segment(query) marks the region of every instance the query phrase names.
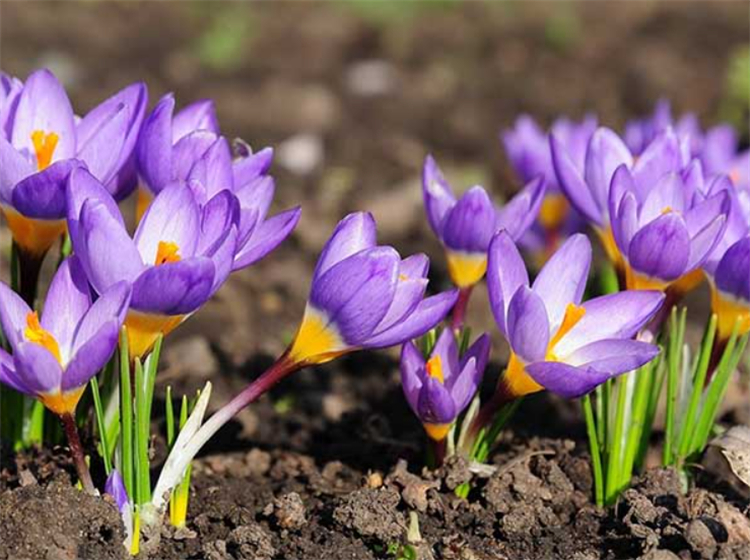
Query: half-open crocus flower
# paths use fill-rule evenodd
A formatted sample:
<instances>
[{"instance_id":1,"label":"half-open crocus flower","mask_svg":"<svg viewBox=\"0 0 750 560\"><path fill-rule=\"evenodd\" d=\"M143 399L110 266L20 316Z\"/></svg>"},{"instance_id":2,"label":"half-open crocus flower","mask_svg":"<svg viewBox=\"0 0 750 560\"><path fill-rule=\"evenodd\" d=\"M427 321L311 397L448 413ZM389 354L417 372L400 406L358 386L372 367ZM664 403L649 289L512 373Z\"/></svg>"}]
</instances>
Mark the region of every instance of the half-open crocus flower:
<instances>
[{"instance_id":1,"label":"half-open crocus flower","mask_svg":"<svg viewBox=\"0 0 750 560\"><path fill-rule=\"evenodd\" d=\"M71 174L68 186L69 229L74 250L79 257L93 287L100 295L122 280L133 285L133 294L125 324L127 329L131 358L142 357L149 352L159 335L166 335L207 301L220 287L231 271L237 238L238 203L230 191L222 191L200 208L192 190L177 182L163 190L149 206L132 239L125 228L124 221L114 200L94 177L84 169L76 169Z\"/></svg>"},{"instance_id":2,"label":"half-open crocus flower","mask_svg":"<svg viewBox=\"0 0 750 560\"><path fill-rule=\"evenodd\" d=\"M155 491L153 505L158 511L164 507L163 497L181 479L189 463L208 440L229 420L286 376L308 365L321 364L352 351L398 345L422 335L437 325L456 303L458 291L454 290L425 298L429 261L425 255L418 254L402 260L394 248L376 245L376 224L370 213L355 213L347 216L339 223L322 251L313 274L311 291L301 324L291 345L266 371L201 426L209 389L202 392L194 413L180 433L166 462Z\"/></svg>"},{"instance_id":3,"label":"half-open crocus flower","mask_svg":"<svg viewBox=\"0 0 750 560\"><path fill-rule=\"evenodd\" d=\"M139 221L155 195L176 182L193 190L196 200L201 208L224 190L235 196L239 206L238 234L232 270L238 270L254 264L276 248L294 229L300 217L300 207L295 207L268 218L268 212L274 196L276 182L268 173L273 157L273 149L267 148L255 153L245 144L238 142L234 159L226 138L219 135L212 102L202 101L189 106L173 117L174 98L169 94L161 100L145 123L139 144L140 150L139 162L141 181L137 211Z\"/></svg>"},{"instance_id":4,"label":"half-open crocus flower","mask_svg":"<svg viewBox=\"0 0 750 560\"><path fill-rule=\"evenodd\" d=\"M521 181L528 182L539 176L545 176L546 190L536 222L521 239L521 245L531 251L540 267L569 235L581 230L584 224L580 215L572 209L565 196L560 190L553 167L548 134L529 115L521 115L515 122L514 127L503 132L501 139L510 162ZM574 165L582 172L584 168L586 149L591 136L597 127L597 119L593 116L588 116L581 121L577 122L564 118L557 119L549 129L565 146Z\"/></svg>"},{"instance_id":5,"label":"half-open crocus flower","mask_svg":"<svg viewBox=\"0 0 750 560\"><path fill-rule=\"evenodd\" d=\"M529 183L498 212L483 187L475 186L466 191L457 201L451 187L444 177L432 156L427 156L424 163L422 177L424 202L429 224L445 248L449 273L454 284L463 289L471 287L483 278L487 267L487 251L492 235L500 229L505 229L516 241L532 225L539 211L544 195L544 181L542 177L537 177Z\"/></svg>"},{"instance_id":6,"label":"half-open crocus flower","mask_svg":"<svg viewBox=\"0 0 750 560\"><path fill-rule=\"evenodd\" d=\"M671 286L682 295L696 286L702 278L701 267L724 233L730 208L730 198L725 188L708 187L708 191L716 193L704 196L703 173L699 162L695 161L683 174L672 172L664 174L656 181L647 185L637 182L626 165L621 165L614 174L609 195L610 216L613 234L626 274L626 284L629 289L651 289L664 290ZM720 177L716 181L726 181Z\"/></svg>"},{"instance_id":7,"label":"half-open crocus flower","mask_svg":"<svg viewBox=\"0 0 750 560\"><path fill-rule=\"evenodd\" d=\"M622 165L627 166L637 187L644 191L656 183L667 173L680 171L687 165L689 154L672 129L668 129L658 134L637 159L633 157L629 149L616 133L606 128L599 128L591 137L586 152L584 169L580 170L576 165L563 140L552 132L550 141L554 168L561 188L574 208L580 212L594 227L611 262L622 272L623 268L622 258L617 248L610 225L609 190L615 170Z\"/></svg>"},{"instance_id":8,"label":"half-open crocus flower","mask_svg":"<svg viewBox=\"0 0 750 560\"><path fill-rule=\"evenodd\" d=\"M82 266L75 256L63 261L50 285L41 319L17 294L0 282L0 325L13 355L0 349L0 381L20 392L36 398L61 418L82 484L89 493L96 494L78 437L74 415L77 404L88 382L107 362L113 354L131 295L130 286L124 282L114 284L93 303L88 282Z\"/></svg>"},{"instance_id":9,"label":"half-open crocus flower","mask_svg":"<svg viewBox=\"0 0 750 560\"><path fill-rule=\"evenodd\" d=\"M3 103L2 113L3 129L0 135L0 204L19 249L39 260L65 229L65 184L71 169L83 165L115 193L126 191L130 180L127 170L146 106L146 87L142 84L129 86L97 107L77 122L65 90L49 70L40 70L31 74L22 87L14 85L12 101Z\"/></svg>"},{"instance_id":10,"label":"half-open crocus flower","mask_svg":"<svg viewBox=\"0 0 750 560\"><path fill-rule=\"evenodd\" d=\"M137 209L138 220L142 216L153 197L175 181L186 180L197 159L204 155L217 139L219 129L213 102L209 100L202 100L191 104L174 114L175 102L173 94L168 94L161 98L143 124L137 150L138 173L140 178ZM224 155L217 152L216 157Z\"/></svg>"},{"instance_id":11,"label":"half-open crocus flower","mask_svg":"<svg viewBox=\"0 0 750 560\"><path fill-rule=\"evenodd\" d=\"M402 387L408 403L423 425L429 437L439 442L445 438L458 415L466 408L477 391L487 364L490 348L489 336L484 334L460 357L454 333L451 329L445 329L440 336L427 361L412 341L406 342L402 349L400 364Z\"/></svg>"},{"instance_id":12,"label":"half-open crocus flower","mask_svg":"<svg viewBox=\"0 0 750 560\"><path fill-rule=\"evenodd\" d=\"M584 395L611 377L630 371L648 362L658 354L658 348L650 343L631 340L661 306L664 294L654 291L626 291L600 297L581 303L591 262L591 246L587 237L581 233L571 236L541 270L531 287L524 263L512 239L503 231L494 237L489 251L488 288L491 306L498 327L510 344L511 353L506 373L502 378L496 393L500 402L546 389L568 398Z\"/></svg>"}]
</instances>

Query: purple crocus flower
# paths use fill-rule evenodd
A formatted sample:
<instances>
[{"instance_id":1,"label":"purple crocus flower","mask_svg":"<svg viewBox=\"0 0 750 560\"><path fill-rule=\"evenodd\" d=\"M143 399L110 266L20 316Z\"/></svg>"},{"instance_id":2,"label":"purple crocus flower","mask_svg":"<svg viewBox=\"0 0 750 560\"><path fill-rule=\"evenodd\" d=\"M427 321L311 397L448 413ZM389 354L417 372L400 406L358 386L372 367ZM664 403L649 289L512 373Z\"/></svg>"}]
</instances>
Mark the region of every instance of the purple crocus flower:
<instances>
[{"instance_id":1,"label":"purple crocus flower","mask_svg":"<svg viewBox=\"0 0 750 560\"><path fill-rule=\"evenodd\" d=\"M632 153L637 156L644 152L650 143L661 133L670 128L675 132L688 148L691 156L697 156L701 151L704 139L703 134L698 118L694 113L685 113L675 123L669 101L661 98L657 103L652 114L644 118L631 120L625 125L624 138L625 142Z\"/></svg>"},{"instance_id":2,"label":"purple crocus flower","mask_svg":"<svg viewBox=\"0 0 750 560\"><path fill-rule=\"evenodd\" d=\"M702 275L700 269L724 234L730 203L727 187L711 186L706 189L700 163L696 160L684 173L668 172L653 183L645 184L635 181L633 173L623 164L614 173L609 194L609 211L613 235L625 269L627 286L632 289L655 289L664 290L671 285L681 293L687 292L700 282ZM720 185L725 179L719 177L714 182Z\"/></svg>"},{"instance_id":3,"label":"purple crocus flower","mask_svg":"<svg viewBox=\"0 0 750 560\"><path fill-rule=\"evenodd\" d=\"M460 288L469 288L481 280L487 268L487 250L493 234L500 229L505 229L516 241L533 224L542 202L544 194L544 181L540 176L529 183L498 212L485 190L477 185L466 191L458 201L432 156L427 156L424 164L422 177L424 201L429 224L446 249L449 273L454 284Z\"/></svg>"},{"instance_id":4,"label":"purple crocus flower","mask_svg":"<svg viewBox=\"0 0 750 560\"><path fill-rule=\"evenodd\" d=\"M477 391L487 364L490 348L489 336L484 334L459 358L458 347L452 329L446 329L441 333L427 361L411 340L404 344L401 355L401 375L402 385L408 404L421 421L429 437L439 442L445 438L457 416L466 408Z\"/></svg>"},{"instance_id":5,"label":"purple crocus flower","mask_svg":"<svg viewBox=\"0 0 750 560\"><path fill-rule=\"evenodd\" d=\"M561 191L553 168L549 136L529 115L521 115L515 122L514 127L503 132L501 138L511 164L520 180L526 183L539 176L545 176L546 190L536 222L523 236L520 241L522 246L530 250L541 266L569 235L581 230L585 224L580 214L571 208L565 196ZM586 150L591 136L597 127L596 117L589 115L579 122L563 118L557 119L552 125L550 130L565 146L576 168L582 171L584 167Z\"/></svg>"},{"instance_id":6,"label":"purple crocus flower","mask_svg":"<svg viewBox=\"0 0 750 560\"><path fill-rule=\"evenodd\" d=\"M566 397L577 397L585 394L608 379L641 366L657 356L658 348L652 344L631 340L661 306L665 295L655 291L625 291L596 298L581 304L591 261L591 246L587 237L581 233L571 236L541 270L531 287L523 260L509 235L501 231L494 237L489 250L488 289L492 310L498 327L510 344L511 354L506 372L499 387L505 398L513 398L546 389Z\"/></svg>"},{"instance_id":7,"label":"purple crocus flower","mask_svg":"<svg viewBox=\"0 0 750 560\"><path fill-rule=\"evenodd\" d=\"M201 207L224 191L233 194L239 206L238 236L232 269L239 270L257 262L282 242L296 226L300 216L300 208L296 207L266 218L276 190L274 180L268 173L274 153L269 147L254 154L247 145L241 144L234 160L227 139L220 135L212 101L199 101L187 107L173 116L175 101L171 94L161 99L144 124L139 143L139 170L141 181L137 210L138 220L144 214L154 196L175 183L180 183L193 190L196 200Z\"/></svg>"},{"instance_id":8,"label":"purple crocus flower","mask_svg":"<svg viewBox=\"0 0 750 560\"><path fill-rule=\"evenodd\" d=\"M160 334L166 335L203 304L217 291L231 271L237 241L239 208L235 197L228 191L219 192L201 208L192 190L177 182L162 190L149 207L131 239L125 227L124 221L114 200L91 174L81 168L71 172L68 187L68 224L72 243L94 289L101 295L121 280L133 285L133 294L126 322L131 357L141 357L147 353Z\"/></svg>"},{"instance_id":9,"label":"purple crocus flower","mask_svg":"<svg viewBox=\"0 0 750 560\"><path fill-rule=\"evenodd\" d=\"M376 224L370 213L355 213L347 216L339 223L322 251L314 272L310 295L302 322L288 353L288 358L292 363L306 365L327 362L342 354L364 348L380 348L396 345L422 335L440 322L456 302L458 292L454 290L425 298L429 260L424 254L417 254L402 260L393 247L376 245Z\"/></svg>"},{"instance_id":10,"label":"purple crocus flower","mask_svg":"<svg viewBox=\"0 0 750 560\"><path fill-rule=\"evenodd\" d=\"M50 285L41 319L22 299L5 284L0 283L0 323L13 355L0 349L0 381L20 392L37 398L50 410L59 415L72 414L88 382L106 363L114 351L130 298L131 290L126 282L113 283L93 304L87 278L77 257L70 257L61 264Z\"/></svg>"},{"instance_id":11,"label":"purple crocus flower","mask_svg":"<svg viewBox=\"0 0 750 560\"><path fill-rule=\"evenodd\" d=\"M684 145L670 127L658 134L637 159L616 133L606 128L599 128L592 136L587 147L583 169L578 168L561 138L551 133L551 147L553 163L560 186L574 208L580 212L594 227L610 260L622 271L623 263L614 239L610 223L610 186L615 170L623 164L630 170L634 183L639 190L646 191L668 173L682 171L687 165L689 156Z\"/></svg>"},{"instance_id":12,"label":"purple crocus flower","mask_svg":"<svg viewBox=\"0 0 750 560\"><path fill-rule=\"evenodd\" d=\"M718 174L726 174L734 185L739 189L747 191L750 187L750 149L740 150L738 136L734 127L725 124L716 126L706 132L699 157L702 163L707 176Z\"/></svg>"},{"instance_id":13,"label":"purple crocus flower","mask_svg":"<svg viewBox=\"0 0 750 560\"><path fill-rule=\"evenodd\" d=\"M723 254L712 276L712 311L717 314L717 323L719 341L727 341L736 327L739 336L750 332L750 235L746 235L730 246Z\"/></svg>"},{"instance_id":14,"label":"purple crocus flower","mask_svg":"<svg viewBox=\"0 0 750 560\"><path fill-rule=\"evenodd\" d=\"M126 194L133 182L128 170L146 104L146 88L142 83L129 86L98 106L78 121L63 87L49 70L38 70L30 75L24 85L16 80L4 80L5 99L0 110L0 203L16 242L22 251L37 257L42 257L65 229L65 182L72 168L84 165L116 195Z\"/></svg>"}]
</instances>

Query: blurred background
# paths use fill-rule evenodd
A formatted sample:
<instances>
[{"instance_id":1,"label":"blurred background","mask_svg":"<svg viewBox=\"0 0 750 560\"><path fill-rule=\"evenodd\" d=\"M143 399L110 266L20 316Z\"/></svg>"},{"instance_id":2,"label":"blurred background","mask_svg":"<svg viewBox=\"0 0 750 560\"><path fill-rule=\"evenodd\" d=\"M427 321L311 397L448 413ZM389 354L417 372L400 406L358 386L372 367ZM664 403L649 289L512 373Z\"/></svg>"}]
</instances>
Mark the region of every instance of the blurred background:
<instances>
[{"instance_id":1,"label":"blurred background","mask_svg":"<svg viewBox=\"0 0 750 560\"><path fill-rule=\"evenodd\" d=\"M497 134L524 111L547 125L558 115L597 114L601 123L618 128L628 119L650 113L659 98L671 99L675 113L695 111L705 126L727 119L735 124L747 144L750 82L748 2L467 2L457 0L426 2L222 2L57 1L3 2L0 8L0 67L22 78L38 66L50 67L66 85L78 114L136 79L147 82L152 102L172 90L180 106L201 98L214 98L224 135L243 138L255 148L275 146L276 210L302 203L303 217L294 235L263 262L233 277L210 304L171 336L166 356L167 373L194 370L197 378L209 377L219 365L238 367L246 377L257 374L253 357L282 351L301 315L315 258L334 225L347 212L366 208L376 214L382 241L394 244L401 252L426 251L433 259L434 289L448 287L443 256L424 219L419 178L423 156L433 152L457 190L481 183L500 201L519 188L500 145ZM471 304L470 321L496 331L482 293ZM3 230L3 248L9 244L8 230Z\"/></svg>"}]
</instances>

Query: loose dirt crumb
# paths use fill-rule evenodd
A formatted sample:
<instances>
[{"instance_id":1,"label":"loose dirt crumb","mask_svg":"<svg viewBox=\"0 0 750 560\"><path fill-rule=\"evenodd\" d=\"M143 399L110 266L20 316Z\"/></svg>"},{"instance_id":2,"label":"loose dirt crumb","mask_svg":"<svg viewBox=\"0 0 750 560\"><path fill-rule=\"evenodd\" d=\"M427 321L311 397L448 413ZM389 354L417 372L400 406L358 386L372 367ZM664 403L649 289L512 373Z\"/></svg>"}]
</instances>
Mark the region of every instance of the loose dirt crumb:
<instances>
[{"instance_id":1,"label":"loose dirt crumb","mask_svg":"<svg viewBox=\"0 0 750 560\"><path fill-rule=\"evenodd\" d=\"M284 529L297 530L306 524L305 507L303 502L299 494L295 492L291 492L275 499L265 508L263 513L268 516L273 516L278 526Z\"/></svg>"},{"instance_id":2,"label":"loose dirt crumb","mask_svg":"<svg viewBox=\"0 0 750 560\"><path fill-rule=\"evenodd\" d=\"M394 488L385 487L377 489L363 488L341 499L340 504L334 509L333 518L344 528L353 530L360 536L366 538L375 538L383 542L388 542L402 536L406 528L406 524L403 514L397 510L401 498L398 491Z\"/></svg>"}]
</instances>

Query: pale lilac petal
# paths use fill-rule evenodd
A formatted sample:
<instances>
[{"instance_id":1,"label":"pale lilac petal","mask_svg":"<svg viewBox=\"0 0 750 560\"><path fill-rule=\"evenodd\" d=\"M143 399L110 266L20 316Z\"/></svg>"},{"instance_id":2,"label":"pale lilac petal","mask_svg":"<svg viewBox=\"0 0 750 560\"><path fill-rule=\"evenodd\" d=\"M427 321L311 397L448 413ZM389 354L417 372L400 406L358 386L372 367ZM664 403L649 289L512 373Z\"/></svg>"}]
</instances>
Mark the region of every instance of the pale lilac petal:
<instances>
[{"instance_id":1,"label":"pale lilac petal","mask_svg":"<svg viewBox=\"0 0 750 560\"><path fill-rule=\"evenodd\" d=\"M0 202L11 205L13 188L22 180L35 172L36 168L25 158L0 134Z\"/></svg>"},{"instance_id":2,"label":"pale lilac petal","mask_svg":"<svg viewBox=\"0 0 750 560\"><path fill-rule=\"evenodd\" d=\"M34 391L28 387L25 381L15 370L15 363L12 357L0 347L0 382L5 384L19 392L30 396L34 396Z\"/></svg>"},{"instance_id":3,"label":"pale lilac petal","mask_svg":"<svg viewBox=\"0 0 750 560\"><path fill-rule=\"evenodd\" d=\"M193 312L207 301L211 295L216 270L213 261L207 257L193 257L175 262L149 267L133 282L132 308L142 312L166 315L180 315Z\"/></svg>"},{"instance_id":4,"label":"pale lilac petal","mask_svg":"<svg viewBox=\"0 0 750 560\"><path fill-rule=\"evenodd\" d=\"M666 212L671 211L682 213L685 211L685 202L688 197L683 181L678 174L673 171L664 175L651 185L640 210L640 223L647 224Z\"/></svg>"},{"instance_id":5,"label":"pale lilac petal","mask_svg":"<svg viewBox=\"0 0 750 560\"><path fill-rule=\"evenodd\" d=\"M172 116L175 104L174 97L170 94L163 97L157 104L150 115L145 119L136 149L139 173L145 184L153 194L157 193L171 181L172 175Z\"/></svg>"},{"instance_id":6,"label":"pale lilac petal","mask_svg":"<svg viewBox=\"0 0 750 560\"><path fill-rule=\"evenodd\" d=\"M583 295L587 282L592 256L591 243L584 234L575 234L569 238L557 252L552 256L539 273L532 286L533 291L540 296L544 303L552 332L556 332L563 320L568 304L579 304Z\"/></svg>"},{"instance_id":7,"label":"pale lilac petal","mask_svg":"<svg viewBox=\"0 0 750 560\"><path fill-rule=\"evenodd\" d=\"M71 171L81 165L77 160L68 159L54 163L43 171L30 175L17 184L12 193L12 204L19 212L28 217L42 219L62 219L66 217L66 186Z\"/></svg>"},{"instance_id":8,"label":"pale lilac petal","mask_svg":"<svg viewBox=\"0 0 750 560\"><path fill-rule=\"evenodd\" d=\"M647 343L633 340L611 339L604 339L592 342L577 349L571 354L567 356L557 356L560 360L572 365L592 368L610 375L614 375L634 370L652 360L659 352L658 346Z\"/></svg>"},{"instance_id":9,"label":"pale lilac petal","mask_svg":"<svg viewBox=\"0 0 750 560\"><path fill-rule=\"evenodd\" d=\"M80 353L82 347L90 340L106 325L110 323L116 323L116 331L124 320L130 303L131 293L130 285L126 282L118 282L102 294L87 311L80 321L76 326L73 338L71 356Z\"/></svg>"},{"instance_id":10,"label":"pale lilac petal","mask_svg":"<svg viewBox=\"0 0 750 560\"><path fill-rule=\"evenodd\" d=\"M426 278L429 268L429 259L425 253L417 253L406 258L401 261L399 269L399 274L404 276L407 278Z\"/></svg>"},{"instance_id":11,"label":"pale lilac petal","mask_svg":"<svg viewBox=\"0 0 750 560\"><path fill-rule=\"evenodd\" d=\"M633 270L640 274L666 281L675 280L687 271L690 248L690 240L684 220L681 216L675 213L667 213L654 220L638 231L632 238L627 255L628 261Z\"/></svg>"},{"instance_id":12,"label":"pale lilac petal","mask_svg":"<svg viewBox=\"0 0 750 560\"><path fill-rule=\"evenodd\" d=\"M532 180L498 212L496 230L505 229L515 242L530 228L536 219L546 192L546 184L543 178L539 177Z\"/></svg>"},{"instance_id":13,"label":"pale lilac petal","mask_svg":"<svg viewBox=\"0 0 750 560\"><path fill-rule=\"evenodd\" d=\"M469 403L476 393L482 378L483 370L478 369L476 359L471 357L463 366L459 373L454 376L452 383L447 385L456 408L456 414L460 414Z\"/></svg>"},{"instance_id":14,"label":"pale lilac petal","mask_svg":"<svg viewBox=\"0 0 750 560\"><path fill-rule=\"evenodd\" d=\"M518 355L525 363L543 360L546 354L550 333L550 327L544 302L541 297L526 286L521 286L511 300L508 309L507 325L508 331L508 341L514 353Z\"/></svg>"},{"instance_id":15,"label":"pale lilac petal","mask_svg":"<svg viewBox=\"0 0 750 560\"><path fill-rule=\"evenodd\" d=\"M16 372L29 390L36 394L47 393L57 390L60 386L63 373L60 365L55 356L44 347L34 342L21 342L14 350L13 357Z\"/></svg>"},{"instance_id":16,"label":"pale lilac petal","mask_svg":"<svg viewBox=\"0 0 750 560\"><path fill-rule=\"evenodd\" d=\"M553 163L556 176L561 189L575 209L591 222L597 225L607 225L605 219L581 173L571 159L563 142L554 133L549 136Z\"/></svg>"},{"instance_id":17,"label":"pale lilac petal","mask_svg":"<svg viewBox=\"0 0 750 560\"><path fill-rule=\"evenodd\" d=\"M461 358L460 368L464 368L469 359L474 358L476 362L476 371L478 375L482 375L486 367L489 357L491 343L489 335L485 333L476 340L467 350Z\"/></svg>"},{"instance_id":18,"label":"pale lilac petal","mask_svg":"<svg viewBox=\"0 0 750 560\"><path fill-rule=\"evenodd\" d=\"M173 144L194 130L207 130L217 134L219 133L218 121L213 101L207 99L195 102L185 107L177 113L174 117L172 125L172 142Z\"/></svg>"},{"instance_id":19,"label":"pale lilac petal","mask_svg":"<svg viewBox=\"0 0 750 560\"><path fill-rule=\"evenodd\" d=\"M63 357L67 357L72 346L75 331L78 324L91 306L91 292L85 272L76 255L64 260L58 269L53 278L46 296L41 321L41 326L52 334L57 341Z\"/></svg>"},{"instance_id":20,"label":"pale lilac petal","mask_svg":"<svg viewBox=\"0 0 750 560\"><path fill-rule=\"evenodd\" d=\"M716 246L724 234L727 225L726 215L719 215L708 225L702 230L695 234L690 241L690 252L688 262L686 267L688 271L696 269L702 265Z\"/></svg>"},{"instance_id":21,"label":"pale lilac petal","mask_svg":"<svg viewBox=\"0 0 750 560\"><path fill-rule=\"evenodd\" d=\"M84 162L90 173L105 184L111 180L121 165L121 159L130 123L130 115L128 109L125 105L121 104L110 108L109 114L102 116L95 129L90 131L90 136L80 143L77 148L76 158Z\"/></svg>"},{"instance_id":22,"label":"pale lilac petal","mask_svg":"<svg viewBox=\"0 0 750 560\"><path fill-rule=\"evenodd\" d=\"M631 154L627 147L617 134L608 128L600 128L591 136L586 157L584 176L599 213L606 213L608 207L609 189L613 174L618 167L623 164L631 166L633 162Z\"/></svg>"},{"instance_id":23,"label":"pale lilac petal","mask_svg":"<svg viewBox=\"0 0 750 560\"><path fill-rule=\"evenodd\" d=\"M590 368L573 366L559 362L543 361L527 365L525 369L532 379L544 388L565 398L575 398L588 393L599 385L603 383L613 375Z\"/></svg>"},{"instance_id":24,"label":"pale lilac petal","mask_svg":"<svg viewBox=\"0 0 750 560\"><path fill-rule=\"evenodd\" d=\"M376 224L372 215L368 212L356 212L348 215L338 223L333 233L320 254L313 276L313 282L335 264L348 257L360 251L374 247L376 243Z\"/></svg>"},{"instance_id":25,"label":"pale lilac petal","mask_svg":"<svg viewBox=\"0 0 750 560\"><path fill-rule=\"evenodd\" d=\"M421 376L424 375L425 362L421 353L411 341L406 341L402 348L400 363L401 380L402 386L407 402L416 415L418 412L418 397L422 384Z\"/></svg>"},{"instance_id":26,"label":"pale lilac petal","mask_svg":"<svg viewBox=\"0 0 750 560\"><path fill-rule=\"evenodd\" d=\"M79 347L66 367L61 384L62 391L68 391L85 386L107 363L111 358L118 343L120 329L123 321L111 320L101 325L95 333L85 339Z\"/></svg>"},{"instance_id":27,"label":"pale lilac petal","mask_svg":"<svg viewBox=\"0 0 750 560\"><path fill-rule=\"evenodd\" d=\"M235 187L238 189L254 181L268 172L272 163L274 152L273 148L267 147L255 153L237 160L233 164L233 179Z\"/></svg>"},{"instance_id":28,"label":"pale lilac petal","mask_svg":"<svg viewBox=\"0 0 750 560\"><path fill-rule=\"evenodd\" d=\"M280 213L266 220L254 229L252 234L235 256L233 270L238 270L259 261L273 250L290 235L298 223L301 213L301 207L296 207Z\"/></svg>"},{"instance_id":29,"label":"pale lilac petal","mask_svg":"<svg viewBox=\"0 0 750 560\"><path fill-rule=\"evenodd\" d=\"M21 297L12 290L9 286L4 283L0 282L0 326L2 326L2 333L9 344L14 351L24 339L22 334L27 324L27 317L31 312L31 310Z\"/></svg>"},{"instance_id":30,"label":"pale lilac petal","mask_svg":"<svg viewBox=\"0 0 750 560\"><path fill-rule=\"evenodd\" d=\"M432 156L428 155L425 159L422 172L422 183L424 200L428 221L433 230L438 237L442 239L442 223L449 210L455 205L455 197L450 186L444 177L436 162Z\"/></svg>"},{"instance_id":31,"label":"pale lilac petal","mask_svg":"<svg viewBox=\"0 0 750 560\"><path fill-rule=\"evenodd\" d=\"M507 339L508 337L506 322L509 302L520 286L528 286L529 282L527 270L523 260L517 248L508 234L501 230L492 240L489 250L487 277L487 285L490 303L495 320L500 330Z\"/></svg>"}]
</instances>

